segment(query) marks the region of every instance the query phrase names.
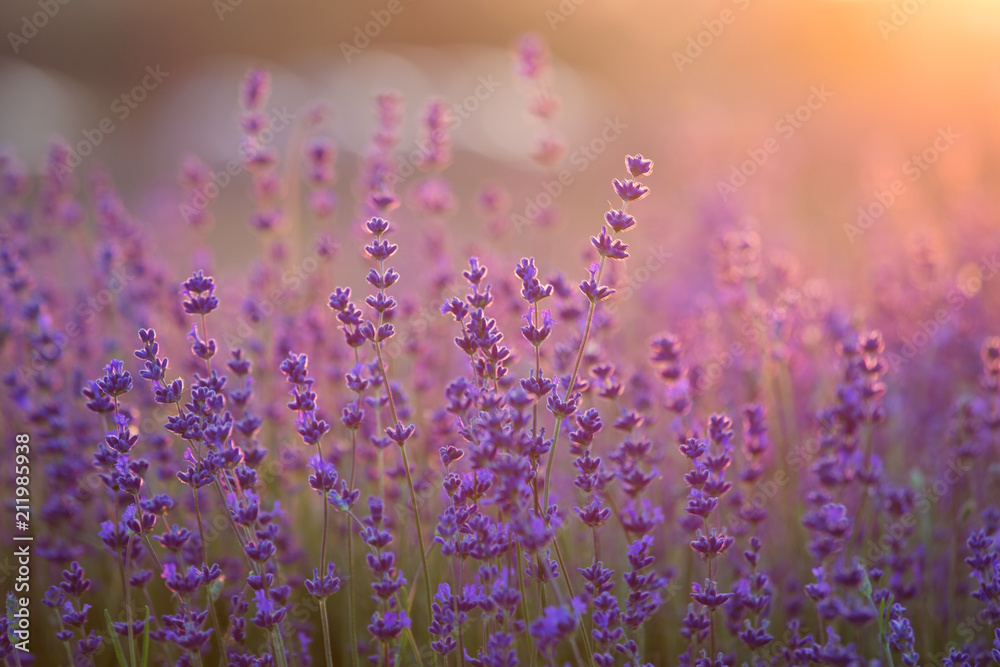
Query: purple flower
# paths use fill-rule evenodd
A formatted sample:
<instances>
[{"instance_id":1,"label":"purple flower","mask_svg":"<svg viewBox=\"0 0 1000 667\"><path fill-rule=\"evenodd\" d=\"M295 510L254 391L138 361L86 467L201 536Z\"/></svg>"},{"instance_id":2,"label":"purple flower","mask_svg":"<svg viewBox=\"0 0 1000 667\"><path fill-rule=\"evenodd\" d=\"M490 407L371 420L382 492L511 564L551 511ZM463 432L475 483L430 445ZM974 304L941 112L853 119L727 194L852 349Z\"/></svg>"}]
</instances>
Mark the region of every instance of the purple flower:
<instances>
[{"instance_id":1,"label":"purple flower","mask_svg":"<svg viewBox=\"0 0 1000 667\"><path fill-rule=\"evenodd\" d=\"M592 245L596 248L599 254L603 257L615 260L623 260L628 258L628 246L621 241L613 238L607 234L606 227L602 226L602 230L599 236L591 238Z\"/></svg>"},{"instance_id":2,"label":"purple flower","mask_svg":"<svg viewBox=\"0 0 1000 667\"><path fill-rule=\"evenodd\" d=\"M634 156L626 156L626 167L630 174L635 178L647 175L652 172L653 160L644 159L640 153Z\"/></svg>"},{"instance_id":3,"label":"purple flower","mask_svg":"<svg viewBox=\"0 0 1000 667\"><path fill-rule=\"evenodd\" d=\"M336 486L338 478L338 474L333 464L326 461L318 454L313 454L309 460L309 465L314 469L314 474L309 477L309 486L322 495L324 495Z\"/></svg>"},{"instance_id":4,"label":"purple flower","mask_svg":"<svg viewBox=\"0 0 1000 667\"><path fill-rule=\"evenodd\" d=\"M304 580L304 584L309 594L321 599L331 596L339 591L341 584L341 578L335 575L336 565L332 562L327 562L327 572L320 577L318 569L313 568L313 578Z\"/></svg>"},{"instance_id":5,"label":"purple flower","mask_svg":"<svg viewBox=\"0 0 1000 667\"><path fill-rule=\"evenodd\" d=\"M634 201L644 198L649 192L649 188L636 181L630 180L620 181L614 178L613 183L615 192L623 201L628 202Z\"/></svg>"},{"instance_id":6,"label":"purple flower","mask_svg":"<svg viewBox=\"0 0 1000 667\"><path fill-rule=\"evenodd\" d=\"M117 397L126 393L132 389L132 378L129 372L124 369L124 364L121 360L113 359L105 368L105 374L101 379L97 380L97 385L101 392L112 397Z\"/></svg>"},{"instance_id":7,"label":"purple flower","mask_svg":"<svg viewBox=\"0 0 1000 667\"><path fill-rule=\"evenodd\" d=\"M269 630L278 626L284 618L286 613L286 609L275 602L266 590L255 590L254 596L254 600L256 607L256 613L250 620L257 626Z\"/></svg>"},{"instance_id":8,"label":"purple flower","mask_svg":"<svg viewBox=\"0 0 1000 667\"><path fill-rule=\"evenodd\" d=\"M204 276L203 271L197 269L190 278L183 283L181 293L187 298L182 304L186 313L194 315L207 315L216 309L219 304L218 299L214 296L215 284L212 277Z\"/></svg>"},{"instance_id":9,"label":"purple flower","mask_svg":"<svg viewBox=\"0 0 1000 667\"><path fill-rule=\"evenodd\" d=\"M249 70L245 76L240 89L240 101L244 109L251 110L258 110L266 104L271 92L271 82L269 73L263 68L257 67Z\"/></svg>"},{"instance_id":10,"label":"purple flower","mask_svg":"<svg viewBox=\"0 0 1000 667\"><path fill-rule=\"evenodd\" d=\"M599 271L599 267L595 262L588 270L590 277L589 279L581 282L579 286L580 291L585 295L590 302L595 303L606 299L615 293L615 290L606 286L600 286L597 281L597 275Z\"/></svg>"},{"instance_id":11,"label":"purple flower","mask_svg":"<svg viewBox=\"0 0 1000 667\"><path fill-rule=\"evenodd\" d=\"M554 660L555 648L560 642L569 637L576 629L581 611L578 599L572 598L570 607L561 605L546 607L538 618L530 623L529 631L534 640L539 652L550 660Z\"/></svg>"},{"instance_id":12,"label":"purple flower","mask_svg":"<svg viewBox=\"0 0 1000 667\"><path fill-rule=\"evenodd\" d=\"M371 622L368 626L368 630L376 640L383 642L388 642L393 640L401 633L403 629L411 627L411 621L404 610L397 611L387 611L383 613L375 612L371 618Z\"/></svg>"},{"instance_id":13,"label":"purple flower","mask_svg":"<svg viewBox=\"0 0 1000 667\"><path fill-rule=\"evenodd\" d=\"M621 209L614 209L605 213L605 221L611 228L617 234L627 231L635 226L636 222L634 217Z\"/></svg>"},{"instance_id":14,"label":"purple flower","mask_svg":"<svg viewBox=\"0 0 1000 667\"><path fill-rule=\"evenodd\" d=\"M535 80L541 78L547 69L548 65L548 52L542 40L537 34L528 32L520 36L516 42L515 61L517 73L529 80Z\"/></svg>"},{"instance_id":15,"label":"purple flower","mask_svg":"<svg viewBox=\"0 0 1000 667\"><path fill-rule=\"evenodd\" d=\"M711 609L722 606L734 595L731 593L719 593L716 583L706 579L704 586L700 585L696 582L692 583L692 587L691 598L700 604Z\"/></svg>"}]
</instances>

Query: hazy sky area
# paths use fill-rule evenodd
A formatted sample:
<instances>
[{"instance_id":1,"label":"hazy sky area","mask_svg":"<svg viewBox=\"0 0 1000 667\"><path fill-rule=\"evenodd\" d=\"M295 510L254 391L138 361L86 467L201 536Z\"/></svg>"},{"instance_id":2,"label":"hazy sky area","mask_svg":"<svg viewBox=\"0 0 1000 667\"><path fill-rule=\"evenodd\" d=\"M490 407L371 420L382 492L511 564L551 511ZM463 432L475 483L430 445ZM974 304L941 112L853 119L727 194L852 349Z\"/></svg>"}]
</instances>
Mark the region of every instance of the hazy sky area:
<instances>
[{"instance_id":1,"label":"hazy sky area","mask_svg":"<svg viewBox=\"0 0 1000 667\"><path fill-rule=\"evenodd\" d=\"M570 223L601 209L604 195L589 186L613 172L623 153L641 151L658 159L657 181L673 185L657 215L676 234L693 234L709 212L753 216L793 247L819 246L821 267L843 269L842 258L828 260L832 248L860 266L914 232L943 234L959 212L942 204L941 193L971 191L987 182L995 167L1000 61L1000 9L995 3L975 0L887 2L728 0L705 3L573 2L470 2L270 3L229 0L192 4L55 1L5 3L0 11L7 44L0 58L0 136L36 167L53 132L88 150L84 167L106 163L136 210L155 218L157 189L137 188L152 183L170 192L182 159L193 151L214 166L238 156L236 81L250 65L264 64L274 73L274 111L300 112L318 98L333 109L329 129L341 149L341 167L347 171L371 134L373 94L395 89L408 98L402 152L416 141L420 108L434 94L454 107L455 177L482 180L504 165L515 213L527 210L546 178L528 159L536 129L524 112L524 93L511 68L510 47L518 34L533 29L549 42L555 63L552 86L563 102L556 125L570 147L560 168L574 173L562 206ZM863 244L852 227L896 186L892 204ZM610 122L620 128L611 151L595 140ZM226 196L217 204L240 206L239 197ZM958 241L939 239L943 253ZM291 137L278 134L275 145L286 146Z\"/></svg>"}]
</instances>

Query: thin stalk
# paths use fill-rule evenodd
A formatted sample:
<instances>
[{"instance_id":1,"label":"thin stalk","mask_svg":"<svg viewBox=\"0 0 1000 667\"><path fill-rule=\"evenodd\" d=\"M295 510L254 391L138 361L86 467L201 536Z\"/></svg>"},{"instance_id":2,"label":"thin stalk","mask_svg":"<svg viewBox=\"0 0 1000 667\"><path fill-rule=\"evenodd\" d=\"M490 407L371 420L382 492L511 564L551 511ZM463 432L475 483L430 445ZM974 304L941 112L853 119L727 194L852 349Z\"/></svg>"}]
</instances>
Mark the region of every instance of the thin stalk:
<instances>
[{"instance_id":1,"label":"thin stalk","mask_svg":"<svg viewBox=\"0 0 1000 667\"><path fill-rule=\"evenodd\" d=\"M869 493L869 490L862 481L862 493L858 508L849 538L846 547L846 556L845 561L848 566L852 563L852 554L855 541L860 535L858 527L863 520ZM872 453L872 429L871 422L866 420L863 426L862 432L864 451L864 468L866 473L870 472L871 459Z\"/></svg>"},{"instance_id":2,"label":"thin stalk","mask_svg":"<svg viewBox=\"0 0 1000 667\"><path fill-rule=\"evenodd\" d=\"M597 305L597 301L590 301L584 332L577 355L572 375L563 400L568 400L575 388L576 382L589 338ZM561 418L556 421L553 436L553 443L550 449L545 478L545 496L544 511L548 508L552 482L551 478L554 460L562 424L565 418ZM606 257L602 255L595 280L599 286L605 266ZM623 203L623 212L627 207L627 203ZM617 231L612 238L616 239L618 235ZM558 393L558 386L553 390Z\"/></svg>"},{"instance_id":3,"label":"thin stalk","mask_svg":"<svg viewBox=\"0 0 1000 667\"><path fill-rule=\"evenodd\" d=\"M352 667L358 667L357 644L355 609L354 562L353 529L348 522L347 531L348 561L348 592L350 648L349 652L351 657ZM355 478L357 454L357 429L351 429L351 464L349 484L351 489L355 489ZM358 350L354 347L356 364L360 363ZM359 410L361 397L360 392L357 399Z\"/></svg>"},{"instance_id":4,"label":"thin stalk","mask_svg":"<svg viewBox=\"0 0 1000 667\"><path fill-rule=\"evenodd\" d=\"M66 651L68 659L67 665L74 665L74 660L70 644L68 640L62 641L62 643ZM57 611L56 615L59 631L61 632L65 630L61 615Z\"/></svg>"},{"instance_id":5,"label":"thin stalk","mask_svg":"<svg viewBox=\"0 0 1000 667\"><path fill-rule=\"evenodd\" d=\"M129 651L131 663L134 667L138 666L135 649L134 637L132 625L133 619L131 605L131 600L128 571L129 552L131 551L131 535L126 542L126 549L123 556L119 561L119 570L123 587L126 611L126 617L129 646Z\"/></svg>"},{"instance_id":6,"label":"thin stalk","mask_svg":"<svg viewBox=\"0 0 1000 667\"><path fill-rule=\"evenodd\" d=\"M406 475L411 502L413 506L415 522L415 528L417 532L418 540L418 545L421 556L421 562L428 614L428 619L432 618L431 604L432 598L430 581L423 538L421 525L415 492L406 454L405 448L401 448L402 460Z\"/></svg>"},{"instance_id":7,"label":"thin stalk","mask_svg":"<svg viewBox=\"0 0 1000 667\"><path fill-rule=\"evenodd\" d=\"M404 634L412 649L416 663L416 667L423 667L423 662L411 628L407 626L408 627L404 627Z\"/></svg>"},{"instance_id":8,"label":"thin stalk","mask_svg":"<svg viewBox=\"0 0 1000 667\"><path fill-rule=\"evenodd\" d=\"M709 608L710 636L710 653L709 658L714 661L716 654L715 628L714 617L714 608ZM710 554L707 559L708 577L709 585L714 584L713 573L713 559ZM709 534L708 521L706 516L704 519L704 529L706 534Z\"/></svg>"},{"instance_id":9,"label":"thin stalk","mask_svg":"<svg viewBox=\"0 0 1000 667\"><path fill-rule=\"evenodd\" d=\"M288 667L287 659L282 638L280 632L277 628L272 628L270 631L273 652L276 664L280 667Z\"/></svg>"},{"instance_id":10,"label":"thin stalk","mask_svg":"<svg viewBox=\"0 0 1000 667\"><path fill-rule=\"evenodd\" d=\"M596 302L591 301L589 308L583 336L577 356L572 375L563 400L568 400L574 388L590 333L596 308ZM552 473L554 461L562 424L565 418L559 418L556 422L553 435L553 443L550 449L546 468L543 515L549 506L549 502L552 483ZM604 266L603 256L598 274L598 282Z\"/></svg>"},{"instance_id":11,"label":"thin stalk","mask_svg":"<svg viewBox=\"0 0 1000 667\"><path fill-rule=\"evenodd\" d=\"M237 526L232 517L231 513L227 510L225 513L228 523L238 541L245 558L250 568L255 570L255 565L248 555L243 551L243 547L252 540L252 535L249 528L245 527ZM225 497L220 483L216 477L214 484L224 507L226 504ZM242 527L243 532L240 531Z\"/></svg>"},{"instance_id":12,"label":"thin stalk","mask_svg":"<svg viewBox=\"0 0 1000 667\"><path fill-rule=\"evenodd\" d=\"M465 667L464 631L463 630L464 623L460 622L458 624L458 640L459 660L461 667ZM464 562L460 557L458 564L458 590L460 596L463 590L463 568ZM459 613L457 596L456 598L456 610L455 608L456 617Z\"/></svg>"},{"instance_id":13,"label":"thin stalk","mask_svg":"<svg viewBox=\"0 0 1000 667\"><path fill-rule=\"evenodd\" d=\"M133 617L132 619L131 599L128 573L132 539L131 534L126 541L126 548L124 553L119 561L119 569L122 582L124 599L125 603L129 646L131 662L134 667L138 665L135 652L134 636L132 625ZM116 417L120 412L118 397L117 394L114 399L114 409ZM115 492L113 506L117 506L117 492ZM135 510L139 509L138 503ZM108 628L113 633L113 628Z\"/></svg>"},{"instance_id":14,"label":"thin stalk","mask_svg":"<svg viewBox=\"0 0 1000 667\"><path fill-rule=\"evenodd\" d=\"M533 403L532 428L532 434L533 438L537 436L538 400ZM535 355L535 374L536 378L540 378L540 345L534 345ZM533 313L534 325L536 329L538 328L539 320L538 314L540 301L534 304Z\"/></svg>"},{"instance_id":15,"label":"thin stalk","mask_svg":"<svg viewBox=\"0 0 1000 667\"><path fill-rule=\"evenodd\" d=\"M327 667L333 667L331 643L329 629L328 613L326 606L326 597L319 600L320 615L323 628L324 646Z\"/></svg>"},{"instance_id":16,"label":"thin stalk","mask_svg":"<svg viewBox=\"0 0 1000 667\"><path fill-rule=\"evenodd\" d=\"M208 345L209 340L208 336L207 331L206 319L204 314L201 314L201 320L202 330L206 345ZM206 369L209 376L211 376L211 363L210 359L205 359Z\"/></svg>"},{"instance_id":17,"label":"thin stalk","mask_svg":"<svg viewBox=\"0 0 1000 667\"><path fill-rule=\"evenodd\" d=\"M332 653L330 633L326 604L326 597L324 596L319 601L325 656L327 667L333 667ZM323 511L323 526L321 542L321 563L319 573L320 578L325 577L327 565L326 560L329 504L325 495L322 497ZM322 461L323 458L322 449L318 439L316 445L317 453Z\"/></svg>"},{"instance_id":18,"label":"thin stalk","mask_svg":"<svg viewBox=\"0 0 1000 667\"><path fill-rule=\"evenodd\" d=\"M431 586L428 568L427 564L418 504L406 453L406 447L401 445L400 450L414 516L421 562L426 601L428 619L433 618ZM393 423L400 423L398 417L387 374L386 367L383 360L380 343L376 341L375 346L377 359L385 387ZM437 654L433 659L437 665Z\"/></svg>"},{"instance_id":19,"label":"thin stalk","mask_svg":"<svg viewBox=\"0 0 1000 667\"><path fill-rule=\"evenodd\" d=\"M347 543L348 545L348 585L349 625L350 638L351 642L349 649L353 667L358 667L357 658L357 644L355 618L355 607L354 588L353 584L354 578L353 572L354 566L353 559L354 561L353 532L349 524L348 529Z\"/></svg>"},{"instance_id":20,"label":"thin stalk","mask_svg":"<svg viewBox=\"0 0 1000 667\"><path fill-rule=\"evenodd\" d=\"M555 549L557 561L564 574L564 578L570 597L576 597L569 577L569 572L566 566L559 547L558 538L554 538L553 543ZM594 667L594 663L593 652L590 643L588 634L585 630L581 635L589 660L590 664ZM552 582L553 587L558 586L554 580Z\"/></svg>"},{"instance_id":21,"label":"thin stalk","mask_svg":"<svg viewBox=\"0 0 1000 667\"><path fill-rule=\"evenodd\" d=\"M527 604L528 599L525 588L523 567L521 563L521 552L519 543L515 543L516 570L518 573L519 587L521 595L521 599L522 613L526 632L523 634L527 636L528 651L530 656L530 667L534 667L536 658L537 650L534 649L533 642L530 635L527 631L527 627L529 620Z\"/></svg>"},{"instance_id":22,"label":"thin stalk","mask_svg":"<svg viewBox=\"0 0 1000 667\"><path fill-rule=\"evenodd\" d=\"M215 631L215 635L219 644L220 658L225 655L225 647L223 643L223 637L211 593L210 587L206 587L207 604ZM207 546L203 526L203 522L198 499L198 490L192 487L192 492L193 496L202 548L204 566L208 567L209 563L207 555Z\"/></svg>"},{"instance_id":23,"label":"thin stalk","mask_svg":"<svg viewBox=\"0 0 1000 667\"><path fill-rule=\"evenodd\" d=\"M142 536L148 552L152 559L156 568L157 573L162 573L164 569L162 563L156 553L152 542L148 533L144 533ZM187 605L178 593L172 591L173 595L181 605L182 608L186 609ZM137 492L134 497L137 508L139 506L140 498ZM149 599L148 591L145 592L148 601L152 610L154 607Z\"/></svg>"}]
</instances>

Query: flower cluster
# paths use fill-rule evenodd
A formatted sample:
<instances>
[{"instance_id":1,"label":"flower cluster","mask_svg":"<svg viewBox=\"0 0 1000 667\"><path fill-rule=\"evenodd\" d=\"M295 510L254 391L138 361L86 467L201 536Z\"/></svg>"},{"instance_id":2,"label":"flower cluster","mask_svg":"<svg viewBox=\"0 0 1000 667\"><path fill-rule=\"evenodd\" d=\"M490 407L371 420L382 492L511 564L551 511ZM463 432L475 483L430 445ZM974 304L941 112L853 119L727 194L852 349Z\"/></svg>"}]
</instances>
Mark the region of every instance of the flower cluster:
<instances>
[{"instance_id":1,"label":"flower cluster","mask_svg":"<svg viewBox=\"0 0 1000 667\"><path fill-rule=\"evenodd\" d=\"M624 174L610 182L616 203L597 219L589 240L558 229L535 230L583 252L581 281L570 281L559 249L523 236L524 252L462 241L448 215L467 205L467 179L443 171L453 160L450 107L439 98L424 107L415 154L398 154L405 121L400 96L377 97L375 132L357 163L353 210L339 204L337 143L323 134L325 113L319 106L297 115L290 165L278 160L268 113L271 77L254 68L240 86L239 113L254 229L273 230L245 277L213 265L206 195L216 167L189 157L182 165L183 244L162 244L161 230L133 218L105 172L74 179L68 145L54 141L37 175L11 154L0 154L0 367L10 467L3 488L31 473L32 589L45 591L31 626L39 664L159 664L258 667L320 664L506 667L538 665L750 667L929 663L981 667L1000 656L1000 510L994 489L1000 442L1000 342L992 292L940 318L952 280L943 266L879 276L874 298L799 277L796 263L753 223L713 209L702 221L716 242L684 248L675 265L656 273L642 255L672 227L638 223L654 184L652 159L626 155ZM549 87L551 58L538 35L517 41L516 68L529 90L529 110L545 127L533 156L546 169L558 165L564 145L552 128L558 104ZM485 226L504 218L516 187L497 178L474 190ZM0 658L17 665L24 600L12 594L0 624ZM938 327L911 355L902 334L914 317ZM188 258L159 255L179 245L191 253L192 273L174 272Z\"/></svg>"}]
</instances>

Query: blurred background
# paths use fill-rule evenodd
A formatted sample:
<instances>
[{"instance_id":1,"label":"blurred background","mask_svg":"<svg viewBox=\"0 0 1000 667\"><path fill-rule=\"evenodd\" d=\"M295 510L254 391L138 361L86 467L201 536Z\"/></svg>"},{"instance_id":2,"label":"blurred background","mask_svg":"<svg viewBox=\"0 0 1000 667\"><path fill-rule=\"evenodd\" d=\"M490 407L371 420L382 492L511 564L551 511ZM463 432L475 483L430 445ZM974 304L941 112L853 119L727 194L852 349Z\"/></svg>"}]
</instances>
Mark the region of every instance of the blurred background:
<instances>
[{"instance_id":1,"label":"blurred background","mask_svg":"<svg viewBox=\"0 0 1000 667\"><path fill-rule=\"evenodd\" d=\"M300 113L314 100L326 101L333 112L324 130L339 145L340 201L349 202L358 157L373 132L372 96L387 89L402 92L407 104L399 151L415 145L425 102L436 94L468 111L454 129L454 162L447 174L459 196L448 232L468 244L487 243L549 258L568 268L599 224L625 153L640 152L657 160L639 239L675 247L706 246L715 225L753 216L767 243L792 249L808 260L809 273L833 278L851 292L868 290L880 264L916 243L962 270L983 234L996 234L997 113L1000 102L1000 4L992 0L805 1L719 0L698 3L571 0L514 3L405 0L339 3L220 0L198 3L34 0L2 3L0 15L7 42L0 56L0 139L36 171L51 137L61 134L72 145L101 139L83 160L81 174L105 164L134 215L147 223L180 231L178 169L186 154L196 154L216 171L240 153L238 83L250 67L263 64L274 76L270 109ZM535 31L552 49L551 89L562 102L554 126L568 149L560 164L545 170L529 158L539 129L525 110L527 91L512 67L512 48L519 33ZM556 198L562 226L516 225L489 237L472 195L483 181L500 178L510 197L509 215L524 214L560 168L572 171L572 183ZM212 205L216 222L211 235L222 265L240 265L240 243L250 205L243 186L227 189ZM899 180L898 194L867 228L858 228L860 216ZM701 257L677 252L671 268L655 279L700 270ZM621 129L601 152L590 150L609 123ZM286 147L294 133L278 133L274 145ZM344 203L340 220L346 224L354 205Z\"/></svg>"},{"instance_id":2,"label":"blurred background","mask_svg":"<svg viewBox=\"0 0 1000 667\"><path fill-rule=\"evenodd\" d=\"M53 138L64 138L75 160L73 192L85 212L63 227L54 224L62 210L24 219L68 240L31 268L65 289L67 304L86 303L91 287L118 258L101 234L120 211L93 196L108 175L140 232L144 253L171 269L135 283L157 285L171 304L131 294L132 319L164 330L172 309L177 332L191 324L179 311L176 286L196 268L216 275L230 335L269 300L267 287L281 287L273 301L292 316L273 325L320 339L331 331L325 299L335 285L350 285L361 295L369 262L361 257L359 196L376 129L375 95L396 90L404 99L394 189L405 203L391 218L409 342L452 326L436 310L443 297L466 292L460 273L471 253L483 257L507 311L496 315L512 344L523 314L512 272L518 257L535 256L544 279L562 271L569 286L584 278L605 210L618 204L610 179L625 177L624 155L640 153L656 161L648 197L629 208L640 224L627 237L632 257L609 270L620 294L599 312L598 326L618 326L624 359L647 369L649 337L665 330L677 331L710 382L697 407L758 396L766 360L790 356L787 415L808 414L831 399L839 373L833 348L850 326L882 329L895 385L886 402L898 423L891 443L929 442L924 457L939 465L938 436L947 417L919 407L950 404L954 385L978 392L980 341L1000 330L1000 186L1000 0L723 0L640 2L635 0L439 1L434 0L129 2L125 0L7 0L0 4L0 147L41 175ZM288 222L263 243L249 222L256 210L254 184L243 164L240 89L248 70L268 69L274 91L266 103L267 140L279 156ZM452 111L452 159L442 172L455 201L431 212L428 174L413 169L426 129L426 104L437 97ZM336 208L326 217L311 211L303 152L311 135L329 137L337 147ZM184 210L192 189L181 181L182 166L193 155L203 162L217 188L206 202L213 224L195 229ZM523 34L533 32L548 49L551 69L534 83L519 75L515 51ZM560 101L549 128L565 147L548 164L536 157L547 127L528 107L541 86ZM339 249L312 280L285 280L277 271L301 266L323 236ZM107 349L85 355L85 377L96 377L122 337L114 318L97 318ZM737 363L729 340L758 342L764 330L781 344ZM286 351L282 337L254 361L272 374ZM557 338L573 341L583 312L565 308ZM201 368L179 335L166 338L165 352ZM756 266L761 248L761 293L749 294L756 277L712 268ZM715 391L712 368L739 390ZM420 357L410 368L414 376L440 360ZM44 199L44 179L34 179L29 198ZM226 354L234 337L212 331ZM892 455L910 462L911 449L895 447ZM484 207L483 186L494 187L491 207ZM0 242L9 221L0 214Z\"/></svg>"}]
</instances>

